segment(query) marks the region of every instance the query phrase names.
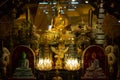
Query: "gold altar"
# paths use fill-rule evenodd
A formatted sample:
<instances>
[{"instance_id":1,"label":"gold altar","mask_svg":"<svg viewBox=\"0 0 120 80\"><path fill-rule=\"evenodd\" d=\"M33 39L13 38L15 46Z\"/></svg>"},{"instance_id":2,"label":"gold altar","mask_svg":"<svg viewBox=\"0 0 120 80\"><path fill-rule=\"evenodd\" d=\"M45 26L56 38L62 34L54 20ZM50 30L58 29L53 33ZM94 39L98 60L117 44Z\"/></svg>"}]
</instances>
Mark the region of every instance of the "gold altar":
<instances>
[{"instance_id":1,"label":"gold altar","mask_svg":"<svg viewBox=\"0 0 120 80\"><path fill-rule=\"evenodd\" d=\"M112 46L111 50L107 51L105 42L105 36L103 32L102 31L102 24L104 12L103 8L103 4L102 0L100 1L98 10L99 9L100 12L97 17L94 13L95 8L89 4L87 3L78 4L77 0L69 1L64 3L64 1L58 0L53 0L48 2L44 1L46 2L39 2L39 4L33 4L29 3L24 6L23 11L20 16L16 16L16 9L13 9L12 13L11 25L9 35L3 40L4 44L2 43L2 47L3 49L3 45L7 47L10 51L10 53L6 55L6 51L3 50L2 59L0 58L2 64L3 64L1 68L2 73L0 73L0 79L2 74L3 78L7 73L7 79L10 80L14 79L17 80L108 80L108 77L112 78L115 72L113 71L118 68L116 68L117 61L117 57L116 56L117 52L118 51L114 51L113 47L117 50L118 47L116 45L115 48L112 44L109 46ZM7 57L10 57L10 63L9 61ZM120 67L119 63L117 67ZM13 4L14 2L16 0L13 0ZM114 56L114 52L116 52L115 54ZM21 54L26 53L23 55ZM5 62L3 61L6 60Z\"/></svg>"},{"instance_id":2,"label":"gold altar","mask_svg":"<svg viewBox=\"0 0 120 80\"><path fill-rule=\"evenodd\" d=\"M16 34L15 34L13 29L13 36L14 34L13 41L16 38L20 39L15 43L14 47L16 45L24 45L31 48L35 57L34 62L34 68L30 67L35 75L39 80L39 77L45 80L49 78L55 80L59 78L62 80L62 79L66 79L70 80L76 78L76 79L80 79L80 77L84 75L82 71L86 67L82 67L84 66L83 60L84 54L84 50L89 46L92 44L91 41L93 38L92 33L92 26L88 23L90 22L85 20L88 18L81 17L81 21L79 23L73 24L72 23L66 13L64 13L63 15L62 10L64 11L64 9L63 5L58 3L58 4L55 5L55 10L56 12L51 18L48 28L44 30L45 29L39 29L36 24L35 22L35 25L31 25L30 15L29 10L30 12L29 5L27 9L28 15L28 24L24 17L17 18L19 19L15 21L15 32L16 30L20 33ZM24 30L21 26L23 25L26 26ZM25 50L23 49L19 50L21 51ZM19 55L15 53L15 56ZM30 55L28 53L28 59ZM56 75L50 75L51 73ZM15 59L20 59L18 58L16 57L17 58ZM18 66L16 66L14 69L17 67ZM18 28L16 27L17 25L18 27ZM94 29L95 27L95 26L93 27ZM20 52L19 56L21 54ZM17 65L17 61L16 64Z\"/></svg>"}]
</instances>

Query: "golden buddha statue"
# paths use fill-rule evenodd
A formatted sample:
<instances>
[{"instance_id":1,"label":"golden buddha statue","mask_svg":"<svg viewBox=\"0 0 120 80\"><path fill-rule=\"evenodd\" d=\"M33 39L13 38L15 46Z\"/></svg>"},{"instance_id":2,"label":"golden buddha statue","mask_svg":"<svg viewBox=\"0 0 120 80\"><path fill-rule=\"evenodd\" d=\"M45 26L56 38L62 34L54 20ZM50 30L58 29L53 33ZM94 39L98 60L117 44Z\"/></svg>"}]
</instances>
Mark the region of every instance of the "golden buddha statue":
<instances>
[{"instance_id":1,"label":"golden buddha statue","mask_svg":"<svg viewBox=\"0 0 120 80\"><path fill-rule=\"evenodd\" d=\"M51 22L52 28L52 30L55 30L59 31L63 30L67 25L68 27L68 20L62 13L61 15L61 10L62 8L58 3L57 8L57 16L54 17Z\"/></svg>"}]
</instances>

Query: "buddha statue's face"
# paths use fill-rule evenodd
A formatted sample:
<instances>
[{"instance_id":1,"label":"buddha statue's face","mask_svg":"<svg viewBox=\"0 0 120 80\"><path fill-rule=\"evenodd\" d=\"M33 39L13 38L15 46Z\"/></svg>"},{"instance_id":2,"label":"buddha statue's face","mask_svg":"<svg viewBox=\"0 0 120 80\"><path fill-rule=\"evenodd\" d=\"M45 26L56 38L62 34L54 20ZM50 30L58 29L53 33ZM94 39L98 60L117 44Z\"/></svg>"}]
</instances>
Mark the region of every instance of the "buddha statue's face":
<instances>
[{"instance_id":1,"label":"buddha statue's face","mask_svg":"<svg viewBox=\"0 0 120 80\"><path fill-rule=\"evenodd\" d=\"M59 15L61 12L62 7L58 4L57 7L57 11Z\"/></svg>"},{"instance_id":2,"label":"buddha statue's face","mask_svg":"<svg viewBox=\"0 0 120 80\"><path fill-rule=\"evenodd\" d=\"M95 59L96 57L96 53L94 51L92 54L92 59Z\"/></svg>"},{"instance_id":3,"label":"buddha statue's face","mask_svg":"<svg viewBox=\"0 0 120 80\"><path fill-rule=\"evenodd\" d=\"M26 53L24 51L22 54L22 59L26 59Z\"/></svg>"}]
</instances>

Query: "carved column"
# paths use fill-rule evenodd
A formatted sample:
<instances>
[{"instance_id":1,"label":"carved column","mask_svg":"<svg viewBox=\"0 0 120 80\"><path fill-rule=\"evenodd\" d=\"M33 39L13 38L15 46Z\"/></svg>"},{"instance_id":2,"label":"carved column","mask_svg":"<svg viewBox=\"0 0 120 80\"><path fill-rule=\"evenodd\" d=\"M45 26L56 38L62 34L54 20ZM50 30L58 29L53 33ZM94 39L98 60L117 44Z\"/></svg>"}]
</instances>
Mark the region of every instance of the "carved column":
<instances>
[{"instance_id":1,"label":"carved column","mask_svg":"<svg viewBox=\"0 0 120 80\"><path fill-rule=\"evenodd\" d=\"M97 29L96 34L96 39L95 40L96 44L101 45L103 45L104 41L104 36L105 38L104 33L101 28L102 28L102 24L105 13L104 15L103 2L103 0L101 0L100 7L99 8L98 21Z\"/></svg>"}]
</instances>

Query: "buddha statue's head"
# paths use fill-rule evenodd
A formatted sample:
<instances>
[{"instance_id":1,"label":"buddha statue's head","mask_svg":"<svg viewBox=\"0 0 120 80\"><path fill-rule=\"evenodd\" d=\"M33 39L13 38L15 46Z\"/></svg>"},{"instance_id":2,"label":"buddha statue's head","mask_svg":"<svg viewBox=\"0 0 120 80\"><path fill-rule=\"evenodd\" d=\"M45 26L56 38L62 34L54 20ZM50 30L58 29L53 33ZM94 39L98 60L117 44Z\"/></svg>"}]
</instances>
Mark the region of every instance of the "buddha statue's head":
<instances>
[{"instance_id":1,"label":"buddha statue's head","mask_svg":"<svg viewBox=\"0 0 120 80\"><path fill-rule=\"evenodd\" d=\"M59 4L57 4L57 10L58 14L60 14L62 9L62 6Z\"/></svg>"},{"instance_id":2,"label":"buddha statue's head","mask_svg":"<svg viewBox=\"0 0 120 80\"><path fill-rule=\"evenodd\" d=\"M24 51L22 54L22 59L26 59L26 53Z\"/></svg>"},{"instance_id":3,"label":"buddha statue's head","mask_svg":"<svg viewBox=\"0 0 120 80\"><path fill-rule=\"evenodd\" d=\"M93 52L91 55L94 60L97 56L96 53L97 52Z\"/></svg>"}]
</instances>

